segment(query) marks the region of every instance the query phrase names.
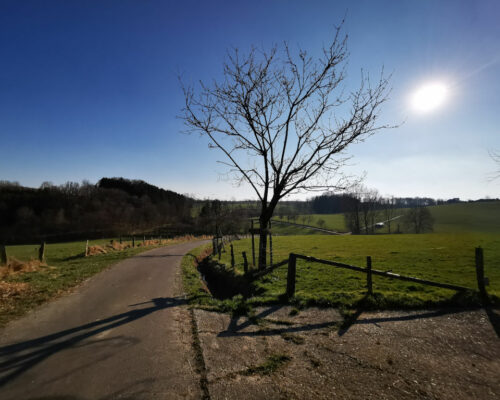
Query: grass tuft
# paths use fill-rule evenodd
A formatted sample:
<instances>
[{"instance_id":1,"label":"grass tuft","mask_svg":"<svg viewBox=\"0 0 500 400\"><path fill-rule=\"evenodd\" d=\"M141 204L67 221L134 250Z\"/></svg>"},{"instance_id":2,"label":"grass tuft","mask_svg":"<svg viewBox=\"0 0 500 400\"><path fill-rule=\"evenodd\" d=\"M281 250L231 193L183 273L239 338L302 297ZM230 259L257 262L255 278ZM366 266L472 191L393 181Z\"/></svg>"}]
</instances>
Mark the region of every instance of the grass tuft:
<instances>
[{"instance_id":1,"label":"grass tuft","mask_svg":"<svg viewBox=\"0 0 500 400\"><path fill-rule=\"evenodd\" d=\"M254 375L269 375L277 371L281 367L290 361L291 357L285 354L273 354L268 357L265 362L259 365L250 367L241 373L241 375L247 375L245 376Z\"/></svg>"}]
</instances>

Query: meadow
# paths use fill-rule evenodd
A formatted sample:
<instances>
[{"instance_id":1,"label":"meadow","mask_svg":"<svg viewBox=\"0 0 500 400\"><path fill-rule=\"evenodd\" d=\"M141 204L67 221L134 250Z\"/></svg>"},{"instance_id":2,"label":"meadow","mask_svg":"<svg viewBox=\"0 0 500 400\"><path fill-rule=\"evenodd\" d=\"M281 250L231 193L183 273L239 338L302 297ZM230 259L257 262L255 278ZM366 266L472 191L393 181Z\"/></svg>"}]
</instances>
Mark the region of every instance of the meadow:
<instances>
[{"instance_id":1,"label":"meadow","mask_svg":"<svg viewBox=\"0 0 500 400\"><path fill-rule=\"evenodd\" d=\"M286 259L291 252L363 267L366 266L366 256L371 256L373 268L409 276L468 287L472 289L477 289L474 254L474 248L480 246L484 249L485 267L485 276L489 278L488 293L498 300L500 296L500 233L457 232L449 233L340 236L331 235L282 236L273 238L274 264ZM352 307L364 299L366 292L366 274L305 261L297 260L297 280L295 301L302 304L313 304ZM469 305L478 300L467 295L457 295L456 291L374 276L373 280L375 307L386 308L413 308L435 306L448 304ZM255 296L248 301L255 303L278 302L286 290L287 265L285 265L262 277L253 281ZM246 251L251 263L251 242L249 238L233 242L236 263L235 274L243 274L243 264L242 251ZM230 268L230 251L222 254L221 262Z\"/></svg>"},{"instance_id":2,"label":"meadow","mask_svg":"<svg viewBox=\"0 0 500 400\"><path fill-rule=\"evenodd\" d=\"M437 233L479 232L490 233L500 233L500 201L494 201L490 202L483 202L448 204L428 207L435 221L433 231ZM310 214L308 215L299 215L296 220L291 222L319 227L319 220L323 220L325 229L341 232L347 232L348 228L346 227L343 214ZM317 235L322 233L320 232L293 226L289 226L278 224L274 224L273 229L273 233L280 235L303 235L312 234ZM392 222L391 228L392 232L398 231L398 223L401 232L408 233L401 219L397 219ZM407 209L397 209L393 212L395 217L404 214ZM386 219L381 211L375 221L383 221ZM388 233L386 227L377 231L377 233L382 234ZM275 218L288 223L287 217Z\"/></svg>"}]
</instances>

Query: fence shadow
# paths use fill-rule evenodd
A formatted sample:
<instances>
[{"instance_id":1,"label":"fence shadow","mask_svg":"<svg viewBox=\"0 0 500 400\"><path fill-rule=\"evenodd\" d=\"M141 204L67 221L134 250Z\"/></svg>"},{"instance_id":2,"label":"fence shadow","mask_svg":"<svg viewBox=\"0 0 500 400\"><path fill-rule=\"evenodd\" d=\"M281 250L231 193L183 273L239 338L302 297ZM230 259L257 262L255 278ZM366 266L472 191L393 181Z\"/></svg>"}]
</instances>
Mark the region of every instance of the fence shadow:
<instances>
[{"instance_id":1,"label":"fence shadow","mask_svg":"<svg viewBox=\"0 0 500 400\"><path fill-rule=\"evenodd\" d=\"M81 342L86 339L90 338L102 332L124 325L142 318L157 311L172 307L175 307L186 303L186 299L177 297L175 298L155 298L150 301L142 303L130 305L132 307L151 303L151 306L139 309L135 309L100 320L72 328L53 333L45 336L6 346L0 348L0 387L4 386L8 382L30 369L52 355L70 347L91 345L100 341L96 340L87 343ZM123 340L123 337L117 338Z\"/></svg>"},{"instance_id":2,"label":"fence shadow","mask_svg":"<svg viewBox=\"0 0 500 400\"><path fill-rule=\"evenodd\" d=\"M388 322L409 321L437 317L459 313L470 310L479 310L482 308L470 308L466 309L462 308L458 308L442 309L430 311L422 311L410 314L390 317L382 317L359 320L361 314L366 311L372 311L360 307L354 313L345 317L343 323L338 332L338 336L344 336L352 326L356 324L362 325L363 324L375 324ZM500 315L495 310L488 306L484 308L484 309L493 328L497 336L500 337Z\"/></svg>"},{"instance_id":3,"label":"fence shadow","mask_svg":"<svg viewBox=\"0 0 500 400\"><path fill-rule=\"evenodd\" d=\"M494 309L490 306L486 306L485 309L486 313L493 328L498 338L499 337L500 339L500 313L499 315L500 310L496 310Z\"/></svg>"},{"instance_id":4,"label":"fence shadow","mask_svg":"<svg viewBox=\"0 0 500 400\"><path fill-rule=\"evenodd\" d=\"M221 337L247 337L270 336L280 335L286 333L306 332L338 325L338 321L325 322L312 324L307 324L288 326L281 328L270 329L247 332L242 331L248 327L255 324L254 320L262 319L281 309L284 305L275 305L267 308L252 318L249 318L242 323L238 325L238 317L232 317L230 322L226 330L221 332L216 336Z\"/></svg>"}]
</instances>

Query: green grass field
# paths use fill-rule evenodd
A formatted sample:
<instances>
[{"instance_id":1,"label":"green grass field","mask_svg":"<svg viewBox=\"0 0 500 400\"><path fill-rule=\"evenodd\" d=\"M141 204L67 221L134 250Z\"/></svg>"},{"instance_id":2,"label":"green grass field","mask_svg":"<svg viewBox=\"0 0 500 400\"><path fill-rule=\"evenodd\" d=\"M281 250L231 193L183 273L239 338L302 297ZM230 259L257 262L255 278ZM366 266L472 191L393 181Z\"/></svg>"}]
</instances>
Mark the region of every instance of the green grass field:
<instances>
[{"instance_id":1,"label":"green grass field","mask_svg":"<svg viewBox=\"0 0 500 400\"><path fill-rule=\"evenodd\" d=\"M469 232L500 233L500 201L492 202L449 204L429 207L431 213L435 219L434 232L438 233ZM324 228L335 231L344 232L349 231L345 224L343 214L312 214L308 215L300 215L296 220L291 222L319 227L318 222L321 218L324 222ZM282 235L294 235L321 234L321 232L306 229L298 227L275 224L272 229L275 234ZM399 223L401 231L406 233L402 221L399 219L392 222L392 232L395 232ZM394 211L394 216L402 215L407 210L403 209L398 209ZM380 213L376 220L381 221L385 220L384 214ZM387 233L387 227L376 231L381 234ZM287 222L287 218L285 217L280 219L276 219Z\"/></svg>"},{"instance_id":2,"label":"green grass field","mask_svg":"<svg viewBox=\"0 0 500 400\"><path fill-rule=\"evenodd\" d=\"M473 203L462 203L436 206L430 207L431 212L435 219L434 232L473 232L500 233L500 201L495 202Z\"/></svg>"},{"instance_id":3,"label":"green grass field","mask_svg":"<svg viewBox=\"0 0 500 400\"><path fill-rule=\"evenodd\" d=\"M335 231L343 232L347 231L343 214L310 214L308 215L301 215L294 221L288 221L286 217L282 218L273 218L279 221L290 222L318 227L320 227L319 220L323 220L324 222L323 228ZM283 225L276 223L272 227L272 231L277 234L290 235L319 234L323 234L318 231L310 230L299 227Z\"/></svg>"},{"instance_id":4,"label":"green grass field","mask_svg":"<svg viewBox=\"0 0 500 400\"><path fill-rule=\"evenodd\" d=\"M489 294L500 297L500 234L474 233L434 233L430 234L373 235L353 236L312 235L275 237L273 241L274 249L274 264L289 257L288 253L292 252L364 267L368 255L372 256L373 268L445 283L455 284L475 289L477 285L475 272L474 249L478 246L483 247L485 258L485 275L490 279ZM366 274L299 260L297 266L297 276L296 297L297 301L308 304L320 304L352 307L366 295ZM463 299L457 299L455 291L374 276L374 291L379 298L378 307L422 307L454 303L459 305ZM283 266L254 282L257 295L249 301L256 303L278 301L280 295L285 292L287 267ZM237 273L242 273L242 250L251 256L251 244L249 238L234 242ZM223 253L221 262L230 267L230 253Z\"/></svg>"}]
</instances>

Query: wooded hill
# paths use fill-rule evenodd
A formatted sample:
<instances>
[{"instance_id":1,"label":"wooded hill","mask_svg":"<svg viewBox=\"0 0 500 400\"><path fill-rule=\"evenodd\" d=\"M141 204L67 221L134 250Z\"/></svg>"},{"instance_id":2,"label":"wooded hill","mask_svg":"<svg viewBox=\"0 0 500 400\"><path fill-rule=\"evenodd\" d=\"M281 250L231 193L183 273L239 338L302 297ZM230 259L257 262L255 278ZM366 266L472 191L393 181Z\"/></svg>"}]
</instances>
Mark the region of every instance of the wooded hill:
<instances>
[{"instance_id":1,"label":"wooded hill","mask_svg":"<svg viewBox=\"0 0 500 400\"><path fill-rule=\"evenodd\" d=\"M57 186L45 183L38 189L24 187L16 183L0 182L0 242L11 244L47 240L51 241L81 239L131 234L147 231L159 226L170 226L177 231L191 223L191 211L193 200L177 193L159 188L143 181L120 178L102 178L97 184L69 182L63 185Z\"/></svg>"}]
</instances>

